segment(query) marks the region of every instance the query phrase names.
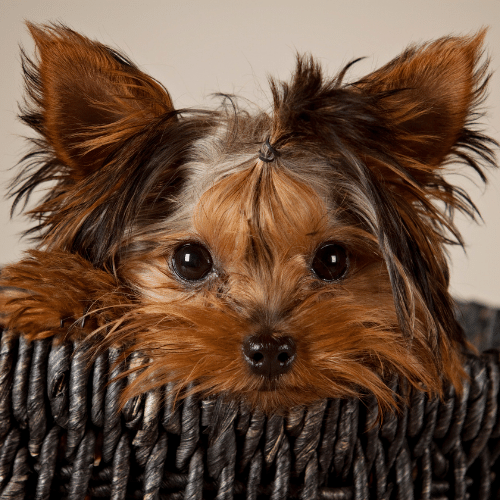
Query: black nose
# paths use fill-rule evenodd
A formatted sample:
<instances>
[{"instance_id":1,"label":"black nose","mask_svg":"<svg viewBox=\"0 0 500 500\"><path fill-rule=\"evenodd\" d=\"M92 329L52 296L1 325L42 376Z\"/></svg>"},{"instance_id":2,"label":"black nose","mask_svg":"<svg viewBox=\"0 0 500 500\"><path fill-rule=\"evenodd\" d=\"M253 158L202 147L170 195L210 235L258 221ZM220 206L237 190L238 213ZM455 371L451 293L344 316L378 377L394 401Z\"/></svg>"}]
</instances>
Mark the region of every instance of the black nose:
<instances>
[{"instance_id":1,"label":"black nose","mask_svg":"<svg viewBox=\"0 0 500 500\"><path fill-rule=\"evenodd\" d=\"M276 338L269 335L254 335L244 340L243 347L243 351L244 357L252 372L270 379L274 379L288 372L291 368L296 357L296 349L295 344L292 338L287 336Z\"/></svg>"}]
</instances>

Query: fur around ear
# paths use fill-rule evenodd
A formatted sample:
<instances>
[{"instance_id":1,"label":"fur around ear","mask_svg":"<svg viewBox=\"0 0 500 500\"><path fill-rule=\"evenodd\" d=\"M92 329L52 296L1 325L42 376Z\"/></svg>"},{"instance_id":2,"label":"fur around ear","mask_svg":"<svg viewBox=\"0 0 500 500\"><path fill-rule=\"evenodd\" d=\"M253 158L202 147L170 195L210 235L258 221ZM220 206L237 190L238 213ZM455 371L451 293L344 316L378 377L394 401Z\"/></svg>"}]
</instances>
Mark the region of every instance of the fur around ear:
<instances>
[{"instance_id":1,"label":"fur around ear","mask_svg":"<svg viewBox=\"0 0 500 500\"><path fill-rule=\"evenodd\" d=\"M453 223L453 209L459 209L474 219L477 210L467 194L448 182L441 167L448 163L463 162L470 166L486 181L481 164L496 165L491 147L497 144L474 128L479 115L478 108L483 102L489 78L488 59L483 59L483 44L486 30L482 30L475 35L464 37L446 37L418 46L412 46L381 68L354 84L354 88L365 94L379 97L377 104L393 136L392 147L392 162L367 161L375 177L384 179L385 189L379 184L378 190L389 194L389 206L398 208L397 223L402 230L396 242L394 238L394 225L388 222L393 217L386 217L382 226L386 226L381 242L387 246L386 259L391 275L398 309L404 311L405 323L415 329L415 311L427 319L424 326L434 332L439 345L444 331L453 341L460 341L461 337L454 316L453 303L448 291L449 274L443 243L462 243L461 237ZM413 292L408 277L412 277L416 286ZM444 203L445 210L440 209L436 202ZM447 350L441 342L441 350Z\"/></svg>"},{"instance_id":2,"label":"fur around ear","mask_svg":"<svg viewBox=\"0 0 500 500\"><path fill-rule=\"evenodd\" d=\"M398 128L400 145L404 154L419 163L428 166L439 166L462 138L464 126L474 117L473 111L482 100L489 77L487 73L488 61L481 65L482 48L486 32L484 28L474 36L466 37L445 37L421 46L411 46L387 64L355 84L357 88L369 94L387 95L379 103L381 107L389 116L394 126Z\"/></svg>"},{"instance_id":3,"label":"fur around ear","mask_svg":"<svg viewBox=\"0 0 500 500\"><path fill-rule=\"evenodd\" d=\"M109 48L61 25L46 26L42 27L27 23L36 45L39 62L33 63L24 57L28 95L38 108L33 112L28 112L23 118L30 126L35 124L52 148L60 161L71 168L76 177L85 176L102 166L104 160L112 151L114 146L152 119L173 110L172 102L168 93L160 84L142 72L126 58Z\"/></svg>"},{"instance_id":4,"label":"fur around ear","mask_svg":"<svg viewBox=\"0 0 500 500\"><path fill-rule=\"evenodd\" d=\"M35 189L45 182L53 183L42 202L28 213L38 224L27 232L35 235L44 249L77 253L98 266L113 269L115 256L126 244L127 232L133 225L150 223L160 217L166 217L171 208L172 193L176 193L184 178L183 165L191 143L205 133L210 117L192 123L178 120L179 111L174 110L169 94L159 83L142 72L122 55L61 25L37 26L28 24L35 41L38 58L32 61L23 52L23 67L28 98L20 118L40 135L32 141L36 147L23 160L23 168L12 184L10 195L14 197L12 212L22 200L26 204Z\"/></svg>"}]
</instances>

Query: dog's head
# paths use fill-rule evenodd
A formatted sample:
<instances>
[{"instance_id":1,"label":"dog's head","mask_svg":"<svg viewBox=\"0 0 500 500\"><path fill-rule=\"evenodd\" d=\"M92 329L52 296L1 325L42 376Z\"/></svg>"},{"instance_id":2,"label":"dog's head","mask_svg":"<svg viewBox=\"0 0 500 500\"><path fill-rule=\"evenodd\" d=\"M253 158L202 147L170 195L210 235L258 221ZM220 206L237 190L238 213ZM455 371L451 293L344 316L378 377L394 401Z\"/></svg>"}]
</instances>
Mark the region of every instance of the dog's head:
<instances>
[{"instance_id":1,"label":"dog's head","mask_svg":"<svg viewBox=\"0 0 500 500\"><path fill-rule=\"evenodd\" d=\"M37 62L24 61L30 103L22 118L40 133L31 165L17 181L17 202L43 181L56 181L41 205L34 209L42 248L77 253L99 268L113 271L126 291L127 312L110 322L104 344L120 343L145 351L152 361L138 377L132 391L140 392L173 381L181 388L196 380L197 391L232 393L268 410L308 403L317 398L352 396L372 392L384 407L395 403L386 379L396 373L417 389L439 394L445 378L459 388L463 376L460 354L466 342L454 318L444 244L462 242L451 217L455 208L473 216L476 209L466 194L443 178L443 167L454 161L468 164L484 179L480 163L492 163L491 142L473 127L488 78L486 63L481 64L483 32L474 37L451 37L408 49L381 69L351 84L343 83L348 66L333 78L326 78L313 58L300 57L290 83L271 82L273 105L269 112L240 110L235 96L224 96L219 110L175 110L167 90L119 54L64 27L30 27L40 56Z\"/></svg>"}]
</instances>

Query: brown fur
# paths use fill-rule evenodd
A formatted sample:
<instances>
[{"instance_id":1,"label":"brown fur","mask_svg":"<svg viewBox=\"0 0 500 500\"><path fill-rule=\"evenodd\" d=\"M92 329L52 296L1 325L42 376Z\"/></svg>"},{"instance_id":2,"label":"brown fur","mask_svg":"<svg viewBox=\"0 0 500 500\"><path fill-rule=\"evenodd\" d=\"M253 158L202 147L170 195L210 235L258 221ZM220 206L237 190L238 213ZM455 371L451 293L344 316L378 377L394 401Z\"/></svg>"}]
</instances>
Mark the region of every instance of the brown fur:
<instances>
[{"instance_id":1,"label":"brown fur","mask_svg":"<svg viewBox=\"0 0 500 500\"><path fill-rule=\"evenodd\" d=\"M459 391L463 380L462 357L468 346L454 317L444 244L462 242L451 217L455 208L474 217L475 208L468 196L443 178L443 167L455 160L470 165L484 179L482 164L493 164L492 142L474 127L477 109L484 97L488 77L486 63L481 64L483 32L474 37L447 38L409 49L384 67L353 84L343 83L347 67L334 78L326 79L312 58L300 57L291 83L270 82L275 102L271 113L238 110L235 97L216 111L176 111L166 90L119 54L64 27L29 27L37 45L39 62L24 61L29 101L22 119L41 134L14 185L15 205L42 182L56 180L44 201L30 212L37 221L38 248L24 259L2 270L1 282L6 288L0 299L4 325L33 339L52 335L90 340L96 350L122 344L128 353L138 348L150 358L126 393L125 399L172 381L179 391L188 386L203 394L224 393L270 412L310 403L319 398L374 395L383 409L397 404L388 382L395 373L413 389L441 395L443 382L450 381ZM292 337L298 355L290 371L269 381L251 371L242 354L244 339L263 331L272 338ZM212 256L213 269L205 280L188 282L178 277L171 262L178 245L191 242L203 244ZM349 271L338 281L324 282L312 271L313 256L325 241L343 245L349 255ZM277 154L271 162L259 160L259 150L267 137Z\"/></svg>"}]
</instances>

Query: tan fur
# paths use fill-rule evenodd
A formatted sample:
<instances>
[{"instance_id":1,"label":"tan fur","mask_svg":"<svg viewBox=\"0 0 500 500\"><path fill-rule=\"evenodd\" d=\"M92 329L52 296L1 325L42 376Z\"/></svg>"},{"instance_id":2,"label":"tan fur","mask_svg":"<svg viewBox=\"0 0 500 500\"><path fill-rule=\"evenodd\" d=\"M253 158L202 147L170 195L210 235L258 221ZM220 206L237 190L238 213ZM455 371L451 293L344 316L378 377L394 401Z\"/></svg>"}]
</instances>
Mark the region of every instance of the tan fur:
<instances>
[{"instance_id":1,"label":"tan fur","mask_svg":"<svg viewBox=\"0 0 500 500\"><path fill-rule=\"evenodd\" d=\"M130 261L122 271L125 279L139 284L144 304L142 309L131 312L127 327L120 329L123 339L134 338L153 359L167 359L167 364L154 364L138 378L127 395L170 381L173 374L185 384L197 380L198 390L210 393L230 392L268 411L295 405L304 405L322 397L347 397L372 392L386 409L395 403L392 393L380 378L397 372L416 387L435 394L440 394L441 377L434 367L435 359L427 338L416 336L411 349L398 330L392 294L383 262L370 235L350 226L343 225L312 190L280 169L258 163L255 167L227 177L205 193L196 209L191 234L174 235L181 240L196 240L205 242L223 271L206 286L186 294L166 265L169 256L142 255L139 262ZM271 389L264 380L251 374L236 354L241 350L242 340L263 324L271 325L275 336L292 335L297 344L299 362L292 372L283 376ZM357 256L348 279L338 284L320 284L310 273L310 261L319 243L330 240L341 241L356 250ZM455 356L446 361L459 387L462 371L459 357ZM219 289L224 289L224 301L217 297ZM149 270L151 261L156 261L157 267ZM161 296L168 300L161 305Z\"/></svg>"}]
</instances>

